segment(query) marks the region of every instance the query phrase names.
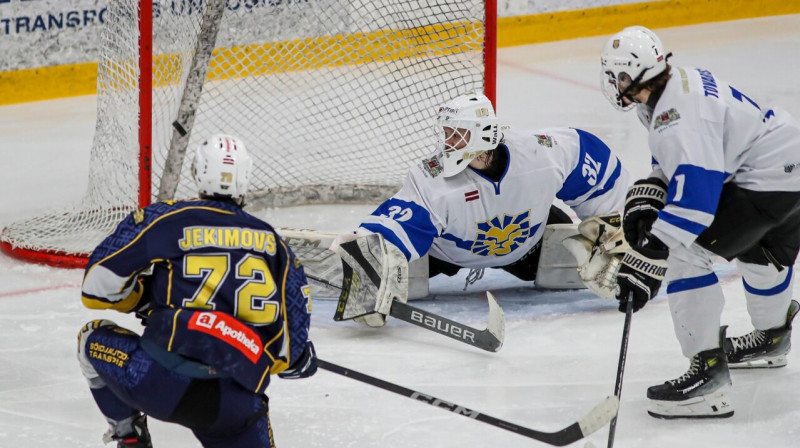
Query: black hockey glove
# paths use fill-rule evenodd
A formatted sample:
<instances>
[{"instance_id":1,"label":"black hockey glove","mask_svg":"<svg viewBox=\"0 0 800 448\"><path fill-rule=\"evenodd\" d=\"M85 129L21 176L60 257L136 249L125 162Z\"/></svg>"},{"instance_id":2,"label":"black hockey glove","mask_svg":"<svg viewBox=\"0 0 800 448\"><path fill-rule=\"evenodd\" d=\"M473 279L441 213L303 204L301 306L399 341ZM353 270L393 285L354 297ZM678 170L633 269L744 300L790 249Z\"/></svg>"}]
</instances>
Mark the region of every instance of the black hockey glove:
<instances>
[{"instance_id":1,"label":"black hockey glove","mask_svg":"<svg viewBox=\"0 0 800 448\"><path fill-rule=\"evenodd\" d=\"M668 187L658 178L652 177L647 179L638 180L628 189L623 218L623 229L626 241L633 246L650 231L653 223L657 218L658 213L664 206Z\"/></svg>"},{"instance_id":2,"label":"black hockey glove","mask_svg":"<svg viewBox=\"0 0 800 448\"><path fill-rule=\"evenodd\" d=\"M619 311L626 312L627 301L630 293L633 292L633 311L636 312L657 294L667 269L668 248L655 236L650 235L645 237L641 245L631 248L624 254L617 278L618 290L616 298L620 302Z\"/></svg>"},{"instance_id":3,"label":"black hockey glove","mask_svg":"<svg viewBox=\"0 0 800 448\"><path fill-rule=\"evenodd\" d=\"M282 372L278 373L278 377L285 379L297 379L306 378L314 375L317 370L317 359L315 350L312 342L309 340L300 358L293 363L290 368Z\"/></svg>"}]
</instances>

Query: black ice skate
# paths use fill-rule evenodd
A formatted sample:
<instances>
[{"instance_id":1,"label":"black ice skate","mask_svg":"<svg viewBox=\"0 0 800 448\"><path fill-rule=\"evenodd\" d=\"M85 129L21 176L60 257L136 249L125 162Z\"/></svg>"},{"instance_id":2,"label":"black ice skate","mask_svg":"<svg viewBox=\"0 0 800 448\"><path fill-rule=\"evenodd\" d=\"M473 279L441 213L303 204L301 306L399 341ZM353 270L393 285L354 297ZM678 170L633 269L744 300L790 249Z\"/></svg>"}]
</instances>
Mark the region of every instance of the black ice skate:
<instances>
[{"instance_id":1,"label":"black ice skate","mask_svg":"<svg viewBox=\"0 0 800 448\"><path fill-rule=\"evenodd\" d=\"M726 397L725 392L730 389L731 382L725 354L722 349L718 348L701 352L693 357L688 371L678 378L647 389L647 396L651 401L647 412L653 417L666 419L679 418L723 418L732 416L734 412L733 407Z\"/></svg>"},{"instance_id":2,"label":"black ice skate","mask_svg":"<svg viewBox=\"0 0 800 448\"><path fill-rule=\"evenodd\" d=\"M730 368L769 368L782 367L787 364L787 356L791 347L791 327L792 321L800 309L800 305L797 301L792 300L789 307L785 325L767 330L755 330L743 336L726 339L724 346Z\"/></svg>"},{"instance_id":3,"label":"black ice skate","mask_svg":"<svg viewBox=\"0 0 800 448\"><path fill-rule=\"evenodd\" d=\"M116 441L117 443L117 448L153 448L147 424L146 415L140 415L132 421L133 433L122 436L117 436L113 434L113 430L109 430L109 432L104 435L103 439L105 443Z\"/></svg>"}]
</instances>

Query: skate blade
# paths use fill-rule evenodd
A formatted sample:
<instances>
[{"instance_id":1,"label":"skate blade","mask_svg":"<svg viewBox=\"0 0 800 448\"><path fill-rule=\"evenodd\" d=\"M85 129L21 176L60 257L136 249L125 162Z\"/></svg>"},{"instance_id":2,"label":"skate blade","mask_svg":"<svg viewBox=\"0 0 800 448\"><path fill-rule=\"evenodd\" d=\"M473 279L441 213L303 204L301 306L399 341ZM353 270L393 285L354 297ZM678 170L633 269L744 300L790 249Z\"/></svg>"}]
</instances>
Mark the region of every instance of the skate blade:
<instances>
[{"instance_id":1,"label":"skate blade","mask_svg":"<svg viewBox=\"0 0 800 448\"><path fill-rule=\"evenodd\" d=\"M729 389L728 385L708 395L696 397L681 401L672 401L650 400L648 408L648 414L656 418L665 419L670 419L685 418L689 419L712 418L726 418L731 417L734 413L734 408L724 393Z\"/></svg>"},{"instance_id":2,"label":"skate blade","mask_svg":"<svg viewBox=\"0 0 800 448\"><path fill-rule=\"evenodd\" d=\"M729 369L740 369L777 368L787 366L787 355L778 355L780 356L764 357L737 363L729 363L728 365Z\"/></svg>"}]
</instances>

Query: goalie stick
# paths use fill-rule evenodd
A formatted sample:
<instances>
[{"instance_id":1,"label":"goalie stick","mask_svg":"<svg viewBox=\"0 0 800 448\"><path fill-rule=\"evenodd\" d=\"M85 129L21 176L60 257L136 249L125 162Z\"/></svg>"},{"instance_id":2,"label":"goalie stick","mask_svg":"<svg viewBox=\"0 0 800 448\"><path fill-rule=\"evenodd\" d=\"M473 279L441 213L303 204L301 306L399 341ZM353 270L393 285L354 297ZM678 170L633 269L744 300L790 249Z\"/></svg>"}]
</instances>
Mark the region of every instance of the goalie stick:
<instances>
[{"instance_id":1,"label":"goalie stick","mask_svg":"<svg viewBox=\"0 0 800 448\"><path fill-rule=\"evenodd\" d=\"M486 329L479 330L396 300L392 301L388 314L400 320L405 321L487 351L497 352L501 347L504 339L505 323L502 309L492 294L487 292L489 307L489 322ZM341 258L333 252L327 249L336 238L335 234L303 229L279 228L278 232L299 258L306 268L306 277L317 285L341 292L343 279ZM337 312L334 316L334 320L345 320L337 306Z\"/></svg>"},{"instance_id":2,"label":"goalie stick","mask_svg":"<svg viewBox=\"0 0 800 448\"><path fill-rule=\"evenodd\" d=\"M389 382L331 363L318 358L318 367L328 371L410 398L454 413L458 415L477 420L508 431L555 446L564 446L575 442L598 430L610 421L616 414L619 403L615 396L607 397L579 420L560 430L553 432L546 432L520 426L444 400Z\"/></svg>"},{"instance_id":3,"label":"goalie stick","mask_svg":"<svg viewBox=\"0 0 800 448\"><path fill-rule=\"evenodd\" d=\"M390 315L400 320L410 323L451 338L480 349L493 352L499 351L503 343L505 332L505 323L503 310L492 294L487 291L487 297L489 305L489 316L487 328L480 330L443 317L436 314L399 301L393 301L390 310ZM341 289L341 286L334 285L323 279L307 274L308 279L319 282L331 287ZM333 320L344 320L339 318L335 316Z\"/></svg>"},{"instance_id":4,"label":"goalie stick","mask_svg":"<svg viewBox=\"0 0 800 448\"><path fill-rule=\"evenodd\" d=\"M390 315L401 320L405 321L484 350L494 352L499 351L502 346L505 332L504 317L502 309L492 294L487 291L487 297L489 305L489 321L486 329L479 330L398 301L394 301L390 309Z\"/></svg>"}]
</instances>

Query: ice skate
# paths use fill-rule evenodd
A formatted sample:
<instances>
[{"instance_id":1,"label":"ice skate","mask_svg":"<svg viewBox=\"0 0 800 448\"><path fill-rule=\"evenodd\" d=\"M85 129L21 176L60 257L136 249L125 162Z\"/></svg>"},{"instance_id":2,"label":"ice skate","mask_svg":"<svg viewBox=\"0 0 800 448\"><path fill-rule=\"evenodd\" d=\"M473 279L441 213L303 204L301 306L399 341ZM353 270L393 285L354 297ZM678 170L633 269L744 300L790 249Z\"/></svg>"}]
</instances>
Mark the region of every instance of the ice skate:
<instances>
[{"instance_id":1,"label":"ice skate","mask_svg":"<svg viewBox=\"0 0 800 448\"><path fill-rule=\"evenodd\" d=\"M116 448L153 448L148 428L146 415L141 415L133 419L131 425L133 429L132 433L121 436L115 436L113 428L108 431L103 437L104 443L117 442Z\"/></svg>"},{"instance_id":2,"label":"ice skate","mask_svg":"<svg viewBox=\"0 0 800 448\"><path fill-rule=\"evenodd\" d=\"M800 309L800 305L794 299L790 304L785 325L767 330L755 330L743 336L725 339L725 350L730 368L734 369L757 368L771 368L782 367L787 364L787 355L791 348L791 327L792 321Z\"/></svg>"},{"instance_id":3,"label":"ice skate","mask_svg":"<svg viewBox=\"0 0 800 448\"><path fill-rule=\"evenodd\" d=\"M730 388L731 382L725 355L721 348L701 352L693 357L688 371L678 378L668 381L663 384L648 388L647 396L650 400L648 412L653 417L666 419L679 418L723 418L732 416L735 410L725 395Z\"/></svg>"}]
</instances>

